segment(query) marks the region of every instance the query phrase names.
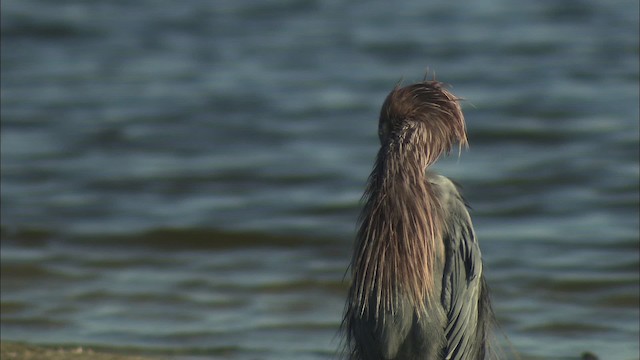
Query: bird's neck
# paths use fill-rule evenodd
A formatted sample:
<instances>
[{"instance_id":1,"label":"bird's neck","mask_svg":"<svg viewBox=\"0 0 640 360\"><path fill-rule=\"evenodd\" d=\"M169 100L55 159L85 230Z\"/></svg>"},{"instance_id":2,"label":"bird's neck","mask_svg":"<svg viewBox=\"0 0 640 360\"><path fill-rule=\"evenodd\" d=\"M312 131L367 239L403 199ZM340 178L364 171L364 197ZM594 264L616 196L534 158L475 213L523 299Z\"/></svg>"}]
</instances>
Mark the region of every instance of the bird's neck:
<instances>
[{"instance_id":1,"label":"bird's neck","mask_svg":"<svg viewBox=\"0 0 640 360\"><path fill-rule=\"evenodd\" d=\"M433 189L426 179L427 160L424 155L407 148L388 148L383 147L380 152L365 194L366 203L362 212L356 252L354 256L354 281L360 285L359 294L363 312L369 307L375 306L375 313L394 311L399 297L407 297L417 310L424 309L428 297L433 294L434 283L433 274L438 252L442 251L440 207Z\"/></svg>"},{"instance_id":2,"label":"bird's neck","mask_svg":"<svg viewBox=\"0 0 640 360\"><path fill-rule=\"evenodd\" d=\"M424 183L426 170L429 164L427 158L423 152L409 146L405 146L393 144L381 149L376 163L382 182L380 186L384 187L397 185L401 184L411 186L415 192L423 189L417 189Z\"/></svg>"}]
</instances>

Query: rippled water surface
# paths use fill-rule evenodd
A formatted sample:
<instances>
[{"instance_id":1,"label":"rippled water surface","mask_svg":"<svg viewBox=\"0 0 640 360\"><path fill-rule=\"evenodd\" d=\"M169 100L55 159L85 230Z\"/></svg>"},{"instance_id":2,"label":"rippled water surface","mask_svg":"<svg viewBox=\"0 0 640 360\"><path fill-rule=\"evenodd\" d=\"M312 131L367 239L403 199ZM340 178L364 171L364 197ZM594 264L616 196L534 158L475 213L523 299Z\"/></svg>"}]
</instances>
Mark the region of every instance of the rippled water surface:
<instances>
[{"instance_id":1,"label":"rippled water surface","mask_svg":"<svg viewBox=\"0 0 640 360\"><path fill-rule=\"evenodd\" d=\"M471 149L441 161L436 170L461 182L469 200L501 329L512 345L498 335L507 358L542 359L573 359L590 350L604 359L639 359L639 216L638 3L633 1L545 1L522 3L494 0L473 2L365 1L84 1L10 0L2 2L1 161L1 335L3 340L126 348L186 358L261 359L335 359L339 345L338 331L346 290L344 276L350 255L360 198L377 149L377 112L387 92L403 77L406 83L419 80L428 68L464 99Z\"/></svg>"}]
</instances>

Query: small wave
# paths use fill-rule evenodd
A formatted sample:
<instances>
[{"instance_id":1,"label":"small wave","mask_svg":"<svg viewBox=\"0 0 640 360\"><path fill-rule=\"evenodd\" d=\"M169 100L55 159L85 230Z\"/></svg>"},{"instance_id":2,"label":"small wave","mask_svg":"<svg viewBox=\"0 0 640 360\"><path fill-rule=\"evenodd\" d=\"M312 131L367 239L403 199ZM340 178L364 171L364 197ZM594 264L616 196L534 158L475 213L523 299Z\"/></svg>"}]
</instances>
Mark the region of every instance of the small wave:
<instances>
[{"instance_id":1,"label":"small wave","mask_svg":"<svg viewBox=\"0 0 640 360\"><path fill-rule=\"evenodd\" d=\"M63 321L55 320L48 318L30 317L32 318L3 318L2 321L3 326L10 326L15 328L30 329L47 329L51 330L61 328L68 326L68 323Z\"/></svg>"},{"instance_id":2,"label":"small wave","mask_svg":"<svg viewBox=\"0 0 640 360\"><path fill-rule=\"evenodd\" d=\"M524 331L535 333L540 333L548 335L550 334L554 334L558 336L575 335L585 335L595 333L608 333L615 330L609 327L590 324L567 322L551 322L543 324L527 327Z\"/></svg>"},{"instance_id":3,"label":"small wave","mask_svg":"<svg viewBox=\"0 0 640 360\"><path fill-rule=\"evenodd\" d=\"M52 242L61 242L79 246L133 247L157 250L187 250L226 249L256 247L277 247L322 246L339 244L339 239L322 238L310 236L284 235L256 232L242 232L203 228L157 228L137 233L123 234L67 234L49 229L35 228L28 228L10 229L4 226L0 230L3 244L9 244L21 247L25 246L36 247L44 246Z\"/></svg>"},{"instance_id":4,"label":"small wave","mask_svg":"<svg viewBox=\"0 0 640 360\"><path fill-rule=\"evenodd\" d=\"M2 27L2 33L3 37L12 38L19 38L24 37L50 39L79 37L94 36L99 35L99 31L87 24L74 23L73 21L66 21L63 19L51 19L43 20L20 16L16 16L12 20L8 21L6 25Z\"/></svg>"}]
</instances>

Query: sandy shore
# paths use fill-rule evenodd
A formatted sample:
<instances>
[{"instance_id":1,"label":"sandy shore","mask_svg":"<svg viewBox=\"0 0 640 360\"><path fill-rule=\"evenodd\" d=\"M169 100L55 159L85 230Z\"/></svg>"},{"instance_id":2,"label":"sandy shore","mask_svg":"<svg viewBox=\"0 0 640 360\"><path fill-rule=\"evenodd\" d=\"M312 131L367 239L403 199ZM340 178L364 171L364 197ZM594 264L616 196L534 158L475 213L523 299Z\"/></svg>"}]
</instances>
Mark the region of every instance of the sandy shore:
<instances>
[{"instance_id":1,"label":"sandy shore","mask_svg":"<svg viewBox=\"0 0 640 360\"><path fill-rule=\"evenodd\" d=\"M31 345L22 343L8 342L2 341L0 344L0 359L5 360L10 360L14 359L19 360L152 360L152 358L137 356L131 356L95 351L89 348L80 347L74 348L47 347Z\"/></svg>"}]
</instances>

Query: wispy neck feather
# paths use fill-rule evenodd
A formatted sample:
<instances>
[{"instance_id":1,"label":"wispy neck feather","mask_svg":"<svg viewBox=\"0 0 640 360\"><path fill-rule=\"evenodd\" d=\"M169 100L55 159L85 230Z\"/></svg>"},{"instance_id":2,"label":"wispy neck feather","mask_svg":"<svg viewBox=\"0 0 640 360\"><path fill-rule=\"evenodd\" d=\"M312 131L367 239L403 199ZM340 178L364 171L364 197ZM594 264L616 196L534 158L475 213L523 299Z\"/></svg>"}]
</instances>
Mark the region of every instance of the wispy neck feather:
<instances>
[{"instance_id":1,"label":"wispy neck feather","mask_svg":"<svg viewBox=\"0 0 640 360\"><path fill-rule=\"evenodd\" d=\"M352 266L353 285L351 297L352 304L361 314L372 313L378 317L382 311L394 313L400 299L399 293L408 299L419 315L426 310L427 301L434 287L434 264L437 252L442 251L441 232L441 212L438 200L425 178L426 167L434 160L434 155L412 145L421 143L410 137L419 136L420 131L406 131L405 138L383 145L379 152L363 198L365 203L361 216Z\"/></svg>"}]
</instances>

